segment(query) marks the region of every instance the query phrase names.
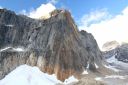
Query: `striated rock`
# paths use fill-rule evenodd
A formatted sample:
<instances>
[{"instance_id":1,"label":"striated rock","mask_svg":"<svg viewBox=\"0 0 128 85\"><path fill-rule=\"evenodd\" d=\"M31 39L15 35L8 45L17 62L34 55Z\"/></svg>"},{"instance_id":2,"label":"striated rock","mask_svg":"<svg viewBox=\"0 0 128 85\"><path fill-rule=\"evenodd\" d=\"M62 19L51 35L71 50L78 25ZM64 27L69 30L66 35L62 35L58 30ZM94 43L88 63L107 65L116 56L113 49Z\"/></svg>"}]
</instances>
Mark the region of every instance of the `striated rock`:
<instances>
[{"instance_id":1,"label":"striated rock","mask_svg":"<svg viewBox=\"0 0 128 85\"><path fill-rule=\"evenodd\" d=\"M84 31L79 32L70 14L67 10L57 10L51 13L52 16L48 19L44 20L38 20L32 19L22 15L17 15L13 12L5 9L1 9L0 12L0 64L0 78L2 78L11 71L18 66L22 64L27 64L33 66L37 66L42 70L40 71L46 72L50 74L56 74L58 79L62 80L63 81L67 78L72 75L76 76L84 71L84 69L88 69L87 65L91 71L96 71L96 67L95 64L96 64L100 67L102 64L102 53L101 53L95 40L91 34ZM17 50L11 51L15 48L24 48L23 52ZM10 47L13 49L8 50L7 51L6 47ZM5 49L4 51L2 50Z\"/></svg>"}]
</instances>

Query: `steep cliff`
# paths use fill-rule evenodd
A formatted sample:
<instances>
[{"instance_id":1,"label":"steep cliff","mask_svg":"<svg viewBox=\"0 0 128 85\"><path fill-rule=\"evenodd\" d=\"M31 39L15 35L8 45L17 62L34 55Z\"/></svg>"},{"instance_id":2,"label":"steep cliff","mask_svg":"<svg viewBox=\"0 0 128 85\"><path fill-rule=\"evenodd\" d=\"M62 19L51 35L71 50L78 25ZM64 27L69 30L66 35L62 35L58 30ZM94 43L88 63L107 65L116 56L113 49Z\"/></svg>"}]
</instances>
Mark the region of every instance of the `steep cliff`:
<instances>
[{"instance_id":1,"label":"steep cliff","mask_svg":"<svg viewBox=\"0 0 128 85\"><path fill-rule=\"evenodd\" d=\"M18 66L23 64L27 64L33 66L37 66L42 70L40 71L46 72L50 74L56 74L58 79L62 80L62 81L72 75L77 75L81 73L86 69L90 69L91 71L95 71L96 69L96 63L98 66L102 65L102 55L95 40L92 35L84 31L79 32L70 14L67 10L55 10L55 11L51 13L51 17L50 18L45 20L41 19L37 20L38 19L32 19L22 15L17 15L13 12L5 9L0 9L0 78L2 78L11 71ZM88 66L89 68L86 67Z\"/></svg>"}]
</instances>

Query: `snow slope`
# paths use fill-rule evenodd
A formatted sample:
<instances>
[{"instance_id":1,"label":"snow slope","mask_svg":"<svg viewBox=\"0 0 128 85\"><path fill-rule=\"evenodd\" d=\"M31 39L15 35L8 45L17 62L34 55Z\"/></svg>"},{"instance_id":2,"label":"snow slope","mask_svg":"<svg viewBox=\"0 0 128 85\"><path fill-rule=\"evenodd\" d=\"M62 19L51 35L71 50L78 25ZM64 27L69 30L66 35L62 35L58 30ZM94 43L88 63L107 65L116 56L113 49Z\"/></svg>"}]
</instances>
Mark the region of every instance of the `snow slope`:
<instances>
[{"instance_id":1,"label":"snow slope","mask_svg":"<svg viewBox=\"0 0 128 85\"><path fill-rule=\"evenodd\" d=\"M108 63L112 63L118 66L125 67L123 68L128 68L128 64L121 61L118 61L115 57L115 55L110 58L108 59L107 60Z\"/></svg>"},{"instance_id":2,"label":"snow slope","mask_svg":"<svg viewBox=\"0 0 128 85\"><path fill-rule=\"evenodd\" d=\"M18 67L4 78L5 79L0 80L0 85L54 85L58 83L63 83L59 80L58 80L54 74L53 75L49 75L46 73L41 72L38 67L33 67L26 65L22 65ZM63 82L65 84L66 84L70 83L74 81L79 81L72 76L70 77Z\"/></svg>"}]
</instances>

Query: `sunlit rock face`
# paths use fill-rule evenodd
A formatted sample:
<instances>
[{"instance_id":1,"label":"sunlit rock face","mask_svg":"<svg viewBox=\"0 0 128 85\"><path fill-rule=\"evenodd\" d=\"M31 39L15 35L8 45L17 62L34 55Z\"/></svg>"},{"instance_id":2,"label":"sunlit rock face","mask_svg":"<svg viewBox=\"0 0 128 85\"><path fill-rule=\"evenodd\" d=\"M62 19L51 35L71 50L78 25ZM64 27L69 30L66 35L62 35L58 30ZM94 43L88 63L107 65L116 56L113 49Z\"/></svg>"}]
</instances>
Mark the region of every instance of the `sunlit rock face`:
<instances>
[{"instance_id":1,"label":"sunlit rock face","mask_svg":"<svg viewBox=\"0 0 128 85\"><path fill-rule=\"evenodd\" d=\"M46 72L50 74L56 74L58 79L63 81L67 78L72 75L77 75L82 73L85 69L90 69L88 70L95 71L96 69L96 65L101 66L102 64L102 55L96 42L92 35L84 31L79 32L70 14L67 10L57 10L51 13L50 18L45 20L38 20L32 19L22 15L17 15L13 12L5 9L1 9L0 12L0 50L1 48L0 55L0 78L2 78L7 74L18 66L22 64L27 64L33 66L37 66L39 67L41 71ZM12 47L10 48L7 47Z\"/></svg>"},{"instance_id":2,"label":"sunlit rock face","mask_svg":"<svg viewBox=\"0 0 128 85\"><path fill-rule=\"evenodd\" d=\"M109 51L114 49L118 47L119 46L121 45L116 41L110 41L106 42L102 47L102 50L105 51Z\"/></svg>"}]
</instances>

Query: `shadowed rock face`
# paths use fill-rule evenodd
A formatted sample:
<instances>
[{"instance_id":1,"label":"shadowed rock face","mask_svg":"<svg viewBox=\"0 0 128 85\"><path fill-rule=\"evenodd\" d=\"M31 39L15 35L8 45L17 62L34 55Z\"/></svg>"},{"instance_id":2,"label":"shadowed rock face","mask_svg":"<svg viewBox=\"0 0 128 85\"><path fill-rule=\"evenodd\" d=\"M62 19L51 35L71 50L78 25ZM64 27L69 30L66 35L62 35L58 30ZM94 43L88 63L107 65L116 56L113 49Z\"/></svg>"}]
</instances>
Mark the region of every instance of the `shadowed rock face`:
<instances>
[{"instance_id":1,"label":"shadowed rock face","mask_svg":"<svg viewBox=\"0 0 128 85\"><path fill-rule=\"evenodd\" d=\"M62 81L69 77L71 75L76 75L82 73L84 69L87 69L87 65L89 64L89 69L93 71L97 70L96 69L95 65L96 63L99 67L101 65L102 55L99 49L95 40L92 35L84 31L79 32L69 12L65 10L61 10L53 12L53 15L50 16L52 17L46 20L38 20L32 19L22 15L17 15L13 12L5 9L0 9L0 61L0 78L2 78L7 74L18 66L23 64L27 64L33 66L37 66L44 72L46 72L50 74L56 74L58 79L62 80ZM22 51L16 50L12 50L15 48L22 48L23 50ZM11 49L5 48L7 47L11 47Z\"/></svg>"}]
</instances>

